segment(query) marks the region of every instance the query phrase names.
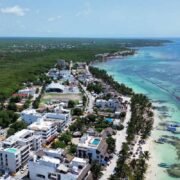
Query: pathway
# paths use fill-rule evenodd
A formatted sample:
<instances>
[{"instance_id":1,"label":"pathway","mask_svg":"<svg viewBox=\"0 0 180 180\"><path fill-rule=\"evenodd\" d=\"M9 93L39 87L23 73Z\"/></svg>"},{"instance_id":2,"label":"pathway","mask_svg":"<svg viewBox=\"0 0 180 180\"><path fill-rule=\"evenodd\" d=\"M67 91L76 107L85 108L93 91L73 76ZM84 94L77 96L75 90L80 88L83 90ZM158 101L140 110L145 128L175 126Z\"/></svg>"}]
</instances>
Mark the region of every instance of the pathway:
<instances>
[{"instance_id":1,"label":"pathway","mask_svg":"<svg viewBox=\"0 0 180 180\"><path fill-rule=\"evenodd\" d=\"M120 131L117 131L116 135L114 137L116 141L116 143L115 154L113 154L113 158L111 160L109 166L108 164L106 168L103 172L102 171L103 175L100 179L101 180L107 180L110 176L110 175L114 174L114 168L116 167L116 163L118 159L118 155L117 155L121 149L122 147L123 142L127 141L126 140L127 133L126 133L129 120L130 122L131 114L130 105L128 103L126 116L123 123L124 129ZM123 100L128 100L126 101L130 102L130 98L123 97Z\"/></svg>"}]
</instances>

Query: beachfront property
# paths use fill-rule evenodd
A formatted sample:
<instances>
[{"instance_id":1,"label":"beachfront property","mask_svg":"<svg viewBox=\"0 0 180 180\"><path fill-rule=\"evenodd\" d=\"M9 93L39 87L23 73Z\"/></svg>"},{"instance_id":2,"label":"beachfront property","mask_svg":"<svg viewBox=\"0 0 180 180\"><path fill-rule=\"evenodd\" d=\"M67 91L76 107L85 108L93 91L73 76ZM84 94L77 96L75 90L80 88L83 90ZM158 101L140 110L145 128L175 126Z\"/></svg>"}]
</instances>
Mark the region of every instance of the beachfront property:
<instances>
[{"instance_id":1,"label":"beachfront property","mask_svg":"<svg viewBox=\"0 0 180 180\"><path fill-rule=\"evenodd\" d=\"M97 99L95 103L95 104L98 108L105 109L107 108L116 109L120 107L120 104L118 100L116 99L111 99L107 100L103 99Z\"/></svg>"},{"instance_id":2,"label":"beachfront property","mask_svg":"<svg viewBox=\"0 0 180 180\"><path fill-rule=\"evenodd\" d=\"M89 176L90 165L86 159L78 158L77 157L67 158L66 154L65 154L64 150L59 149L55 150L46 150L48 149L39 151L35 154L31 158L28 163L29 172L29 176L31 180L43 180L41 179L47 180L51 179L56 180L80 180L85 179Z\"/></svg>"},{"instance_id":3,"label":"beachfront property","mask_svg":"<svg viewBox=\"0 0 180 180\"><path fill-rule=\"evenodd\" d=\"M77 151L76 152L78 157L84 158L88 158L90 161L95 160L93 161L98 161L99 163L104 165L107 164L109 157L108 153L107 152L108 145L107 144L105 138L100 137L96 136L92 136L88 134L84 134L80 139L79 143L77 147Z\"/></svg>"},{"instance_id":4,"label":"beachfront property","mask_svg":"<svg viewBox=\"0 0 180 180\"><path fill-rule=\"evenodd\" d=\"M28 160L30 155L30 151L36 151L40 149L41 147L41 136L34 133L34 131L24 129L14 134L16 135L11 136L2 142L1 141L0 148L0 169L4 170L8 170L10 172L16 172L27 163Z\"/></svg>"},{"instance_id":5,"label":"beachfront property","mask_svg":"<svg viewBox=\"0 0 180 180\"><path fill-rule=\"evenodd\" d=\"M52 121L46 121L42 118L40 119L36 122L33 123L28 126L28 129L33 130L35 133L36 134L41 136L42 138L42 143L45 144L49 143L56 138L58 134L57 130L57 126L56 122Z\"/></svg>"}]
</instances>

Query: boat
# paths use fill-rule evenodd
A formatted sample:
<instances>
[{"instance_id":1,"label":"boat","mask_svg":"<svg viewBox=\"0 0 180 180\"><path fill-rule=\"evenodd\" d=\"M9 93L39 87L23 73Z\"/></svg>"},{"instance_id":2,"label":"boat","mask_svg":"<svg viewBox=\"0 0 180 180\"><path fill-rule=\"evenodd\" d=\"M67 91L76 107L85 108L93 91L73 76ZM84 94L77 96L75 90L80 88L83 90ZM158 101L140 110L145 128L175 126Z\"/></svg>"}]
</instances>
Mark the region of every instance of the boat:
<instances>
[{"instance_id":1,"label":"boat","mask_svg":"<svg viewBox=\"0 0 180 180\"><path fill-rule=\"evenodd\" d=\"M157 140L155 140L155 142L160 144L164 144L164 142Z\"/></svg>"},{"instance_id":2,"label":"boat","mask_svg":"<svg viewBox=\"0 0 180 180\"><path fill-rule=\"evenodd\" d=\"M176 127L174 127L168 126L167 129L167 131L174 132L176 132Z\"/></svg>"},{"instance_id":3,"label":"boat","mask_svg":"<svg viewBox=\"0 0 180 180\"><path fill-rule=\"evenodd\" d=\"M160 167L165 168L170 168L172 166L165 163L161 163L157 165Z\"/></svg>"},{"instance_id":4,"label":"boat","mask_svg":"<svg viewBox=\"0 0 180 180\"><path fill-rule=\"evenodd\" d=\"M160 138L157 140L155 140L156 143L163 144L168 141L164 138Z\"/></svg>"}]
</instances>

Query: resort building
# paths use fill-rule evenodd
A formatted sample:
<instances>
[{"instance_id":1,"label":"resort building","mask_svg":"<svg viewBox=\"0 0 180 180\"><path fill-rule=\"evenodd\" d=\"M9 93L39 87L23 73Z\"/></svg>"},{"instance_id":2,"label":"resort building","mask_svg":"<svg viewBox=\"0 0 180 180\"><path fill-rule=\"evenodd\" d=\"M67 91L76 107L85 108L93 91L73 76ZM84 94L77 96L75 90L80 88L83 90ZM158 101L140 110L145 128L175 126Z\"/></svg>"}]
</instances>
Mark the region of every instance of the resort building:
<instances>
[{"instance_id":1,"label":"resort building","mask_svg":"<svg viewBox=\"0 0 180 180\"><path fill-rule=\"evenodd\" d=\"M41 135L42 139L42 143L44 144L49 143L54 139L56 138L58 133L57 130L57 124L55 122L51 121L45 121L44 119L40 119L36 122L35 122L28 126L28 129L32 130L36 133L35 134Z\"/></svg>"},{"instance_id":2,"label":"resort building","mask_svg":"<svg viewBox=\"0 0 180 180\"><path fill-rule=\"evenodd\" d=\"M36 151L40 149L41 147L41 136L37 135L34 134L34 131L33 131L25 129L16 133L15 135L11 136L4 141L0 143L0 169L7 170L10 172L16 172L27 163L28 160L30 155L30 151Z\"/></svg>"},{"instance_id":3,"label":"resort building","mask_svg":"<svg viewBox=\"0 0 180 180\"><path fill-rule=\"evenodd\" d=\"M23 120L28 124L30 124L37 121L38 119L42 117L43 116L39 113L37 113L35 109L27 109L21 112L21 116L22 120Z\"/></svg>"},{"instance_id":4,"label":"resort building","mask_svg":"<svg viewBox=\"0 0 180 180\"><path fill-rule=\"evenodd\" d=\"M120 104L118 100L114 99L105 100L103 99L97 99L96 102L96 106L103 109L108 108L116 109L119 108Z\"/></svg>"},{"instance_id":5,"label":"resort building","mask_svg":"<svg viewBox=\"0 0 180 180\"><path fill-rule=\"evenodd\" d=\"M57 128L59 131L63 130L63 129L70 120L71 119L70 114L70 112L66 113L45 113L45 115L43 117L45 121L51 121L56 123L57 127Z\"/></svg>"},{"instance_id":6,"label":"resort building","mask_svg":"<svg viewBox=\"0 0 180 180\"><path fill-rule=\"evenodd\" d=\"M70 160L65 155L63 150L58 149L56 150L42 150L38 152L29 160L28 164L29 172L29 176L31 180L43 180L41 179L47 180L51 179L54 180L82 180L87 178L89 174L90 166L87 160L80 158L75 157Z\"/></svg>"},{"instance_id":7,"label":"resort building","mask_svg":"<svg viewBox=\"0 0 180 180\"><path fill-rule=\"evenodd\" d=\"M101 164L107 164L109 156L108 157L107 151L107 147L108 147L105 139L101 137L91 136L87 134L84 134L80 139L80 141L77 147L77 156L83 158L89 158L90 161L94 160L99 162Z\"/></svg>"}]
</instances>

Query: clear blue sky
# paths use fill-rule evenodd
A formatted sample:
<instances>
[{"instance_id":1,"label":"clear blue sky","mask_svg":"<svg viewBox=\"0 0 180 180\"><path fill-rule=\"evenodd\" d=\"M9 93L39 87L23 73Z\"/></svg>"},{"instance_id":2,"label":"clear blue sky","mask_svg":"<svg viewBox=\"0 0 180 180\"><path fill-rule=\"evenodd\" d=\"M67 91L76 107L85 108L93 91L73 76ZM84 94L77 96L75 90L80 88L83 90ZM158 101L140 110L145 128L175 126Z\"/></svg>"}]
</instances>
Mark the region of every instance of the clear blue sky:
<instances>
[{"instance_id":1,"label":"clear blue sky","mask_svg":"<svg viewBox=\"0 0 180 180\"><path fill-rule=\"evenodd\" d=\"M180 37L180 0L0 0L0 36L32 36L77 37Z\"/></svg>"}]
</instances>

